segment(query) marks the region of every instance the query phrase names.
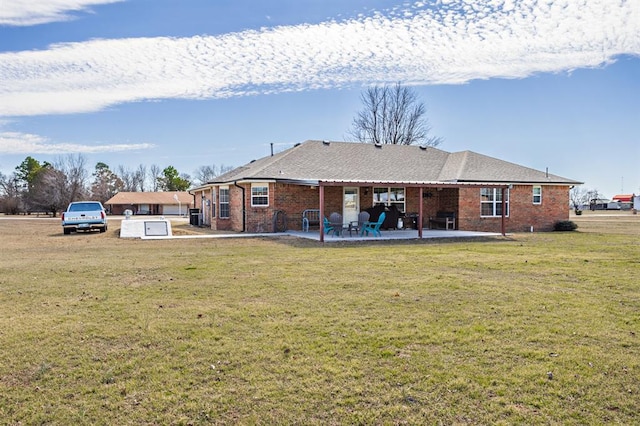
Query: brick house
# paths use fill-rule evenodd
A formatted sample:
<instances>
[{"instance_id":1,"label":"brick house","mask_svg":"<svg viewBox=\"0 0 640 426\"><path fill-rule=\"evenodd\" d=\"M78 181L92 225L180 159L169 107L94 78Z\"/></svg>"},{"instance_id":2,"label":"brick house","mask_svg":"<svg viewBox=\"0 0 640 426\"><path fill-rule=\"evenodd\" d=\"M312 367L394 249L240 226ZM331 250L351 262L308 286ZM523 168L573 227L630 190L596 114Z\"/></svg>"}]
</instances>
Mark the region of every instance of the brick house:
<instances>
[{"instance_id":1,"label":"brick house","mask_svg":"<svg viewBox=\"0 0 640 426\"><path fill-rule=\"evenodd\" d=\"M194 203L193 196L187 192L181 191L151 192L123 192L116 193L112 198L105 202L105 206L110 214L123 215L125 210L130 210L136 215L187 215L190 208L193 208Z\"/></svg>"},{"instance_id":2,"label":"brick house","mask_svg":"<svg viewBox=\"0 0 640 426\"><path fill-rule=\"evenodd\" d=\"M402 217L413 217L421 235L422 228L429 228L440 211L455 215L455 229L475 231L500 232L545 231L551 230L557 221L569 219L569 189L579 182L469 151L451 153L430 147L319 141L310 140L279 153L250 162L189 191L195 198L196 208L201 209L204 224L214 229L242 232L271 232L285 224L286 229L300 230L305 209L320 209L321 217L333 212L341 213L346 222L356 220L359 211L380 204L399 210Z\"/></svg>"}]
</instances>

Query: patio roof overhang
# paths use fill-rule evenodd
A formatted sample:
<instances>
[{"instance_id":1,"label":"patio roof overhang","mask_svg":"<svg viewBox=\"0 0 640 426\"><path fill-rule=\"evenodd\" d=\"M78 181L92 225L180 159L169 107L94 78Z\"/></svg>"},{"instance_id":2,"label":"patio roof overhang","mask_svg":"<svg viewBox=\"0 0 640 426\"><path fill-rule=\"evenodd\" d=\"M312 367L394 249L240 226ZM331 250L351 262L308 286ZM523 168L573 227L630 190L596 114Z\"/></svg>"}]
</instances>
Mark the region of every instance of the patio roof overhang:
<instances>
[{"instance_id":1,"label":"patio roof overhang","mask_svg":"<svg viewBox=\"0 0 640 426\"><path fill-rule=\"evenodd\" d=\"M511 183L499 182L472 182L450 181L403 181L381 180L318 180L320 181L315 181L317 186L356 186L360 187L365 186L379 185L386 186L395 186L431 188L452 188L475 187L508 188L513 184Z\"/></svg>"},{"instance_id":2,"label":"patio roof overhang","mask_svg":"<svg viewBox=\"0 0 640 426\"><path fill-rule=\"evenodd\" d=\"M502 234L505 235L505 196L504 191L514 184L510 182L491 182L449 181L410 181L388 180L360 180L338 179L281 179L253 177L249 178L241 178L226 182L211 182L194 189L188 192L200 190L208 187L228 184L232 184L256 182L277 182L286 184L319 187L319 195L320 217L324 217L324 187L339 187L350 186L354 187L377 186L393 186L414 187L419 188L419 199L422 200L424 188L467 188L471 187L482 188L495 188L502 189ZM324 236L323 221L320 221L320 241L324 243ZM419 203L419 223L422 223L423 214L422 207L422 202ZM422 227L419 227L419 237L422 238Z\"/></svg>"},{"instance_id":3,"label":"patio roof overhang","mask_svg":"<svg viewBox=\"0 0 640 426\"><path fill-rule=\"evenodd\" d=\"M502 235L506 235L505 214L505 192L508 188L512 187L512 183L500 182L470 182L448 181L392 181L374 180L370 181L350 180L320 180L316 182L319 189L319 195L320 217L324 217L324 187L333 187L356 186L360 187L376 185L414 187L419 188L419 200L423 200L423 188L463 188L467 187L488 188L497 188L502 190L502 202L501 231ZM423 224L423 215L422 202L419 202L418 223ZM320 241L324 243L324 225L322 220L320 220ZM418 229L419 238L423 237L421 225Z\"/></svg>"},{"instance_id":4,"label":"patio roof overhang","mask_svg":"<svg viewBox=\"0 0 640 426\"><path fill-rule=\"evenodd\" d=\"M191 191L196 191L215 186L233 184L243 184L255 182L277 182L287 184L317 187L322 186L351 186L358 187L379 185L384 186L392 186L442 188L484 187L497 188L506 188L518 182L471 181L461 181L457 180L449 181L418 181L384 180L375 179L367 180L339 179L281 179L253 177L249 178L244 178L221 182L211 182L196 188L191 189Z\"/></svg>"}]
</instances>

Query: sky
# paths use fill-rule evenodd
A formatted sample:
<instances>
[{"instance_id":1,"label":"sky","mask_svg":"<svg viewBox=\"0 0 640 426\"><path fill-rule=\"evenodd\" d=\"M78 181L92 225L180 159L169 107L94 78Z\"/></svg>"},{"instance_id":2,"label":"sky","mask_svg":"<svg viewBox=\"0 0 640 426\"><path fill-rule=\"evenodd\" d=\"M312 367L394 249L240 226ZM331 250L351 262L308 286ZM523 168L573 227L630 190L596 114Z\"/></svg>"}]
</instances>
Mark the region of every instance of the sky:
<instances>
[{"instance_id":1,"label":"sky","mask_svg":"<svg viewBox=\"0 0 640 426\"><path fill-rule=\"evenodd\" d=\"M276 0L5 0L0 3L0 172L9 175L28 155L44 163L81 153L91 171L97 162L134 169L142 165L171 166L194 177L199 166L239 166L309 139L347 141L354 117L363 107L360 95L371 86L400 83L414 91L419 101L425 104L432 135L444 139L439 148L451 152L469 150L575 180L609 198L621 193L640 193L640 0Z\"/></svg>"}]
</instances>

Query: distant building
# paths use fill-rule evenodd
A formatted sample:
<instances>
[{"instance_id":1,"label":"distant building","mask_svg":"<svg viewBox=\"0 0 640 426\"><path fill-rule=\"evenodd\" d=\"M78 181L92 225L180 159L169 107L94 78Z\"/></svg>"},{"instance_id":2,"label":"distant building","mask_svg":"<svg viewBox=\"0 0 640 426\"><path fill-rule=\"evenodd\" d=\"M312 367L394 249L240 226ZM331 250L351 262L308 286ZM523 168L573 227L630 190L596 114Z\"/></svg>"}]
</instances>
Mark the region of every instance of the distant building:
<instances>
[{"instance_id":1,"label":"distant building","mask_svg":"<svg viewBox=\"0 0 640 426\"><path fill-rule=\"evenodd\" d=\"M633 202L634 194L624 194L620 195L615 195L612 199L613 202L617 202L619 205L620 209L624 210L628 210L633 208Z\"/></svg>"},{"instance_id":2,"label":"distant building","mask_svg":"<svg viewBox=\"0 0 640 426\"><path fill-rule=\"evenodd\" d=\"M194 203L193 196L187 192L177 191L168 191L166 192L119 192L106 202L105 205L110 214L122 215L127 210L131 210L134 215L184 215L188 214Z\"/></svg>"},{"instance_id":3,"label":"distant building","mask_svg":"<svg viewBox=\"0 0 640 426\"><path fill-rule=\"evenodd\" d=\"M604 198L594 198L589 201L589 209L593 211L596 210L607 210L609 207L610 202L611 204L611 200Z\"/></svg>"}]
</instances>

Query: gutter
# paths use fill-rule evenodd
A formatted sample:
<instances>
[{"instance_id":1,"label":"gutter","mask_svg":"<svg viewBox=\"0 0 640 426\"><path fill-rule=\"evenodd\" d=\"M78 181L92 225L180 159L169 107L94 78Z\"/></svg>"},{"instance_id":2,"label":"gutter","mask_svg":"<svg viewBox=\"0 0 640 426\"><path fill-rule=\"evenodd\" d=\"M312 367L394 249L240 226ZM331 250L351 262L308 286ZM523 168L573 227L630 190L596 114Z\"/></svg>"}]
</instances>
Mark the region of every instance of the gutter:
<instances>
[{"instance_id":1,"label":"gutter","mask_svg":"<svg viewBox=\"0 0 640 426\"><path fill-rule=\"evenodd\" d=\"M246 192L245 188L237 184L238 181L234 181L233 183L235 187L239 188L242 192L242 232L246 232Z\"/></svg>"}]
</instances>

